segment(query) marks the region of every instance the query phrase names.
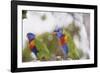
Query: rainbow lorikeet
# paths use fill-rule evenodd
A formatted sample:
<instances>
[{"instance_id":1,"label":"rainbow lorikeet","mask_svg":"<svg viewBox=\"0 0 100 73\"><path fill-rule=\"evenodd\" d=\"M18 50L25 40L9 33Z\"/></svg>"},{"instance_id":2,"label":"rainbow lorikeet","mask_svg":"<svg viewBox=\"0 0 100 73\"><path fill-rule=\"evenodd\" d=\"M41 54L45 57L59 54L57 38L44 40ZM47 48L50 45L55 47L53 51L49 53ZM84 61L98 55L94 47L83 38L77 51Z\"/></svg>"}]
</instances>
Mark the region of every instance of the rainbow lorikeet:
<instances>
[{"instance_id":1,"label":"rainbow lorikeet","mask_svg":"<svg viewBox=\"0 0 100 73\"><path fill-rule=\"evenodd\" d=\"M67 44L69 49L68 56L69 58L74 59L79 59L80 57L80 55L78 49L75 44L73 39L69 31L68 31L64 29L63 30L63 34L67 35L68 39L66 40L68 40Z\"/></svg>"},{"instance_id":2,"label":"rainbow lorikeet","mask_svg":"<svg viewBox=\"0 0 100 73\"><path fill-rule=\"evenodd\" d=\"M68 48L69 50L67 43L67 36L63 34L63 32L61 28L59 28L57 29L53 32L57 34L56 35L59 41L59 43L61 47L65 58L67 57L68 53Z\"/></svg>"},{"instance_id":3,"label":"rainbow lorikeet","mask_svg":"<svg viewBox=\"0 0 100 73\"><path fill-rule=\"evenodd\" d=\"M36 47L35 42L35 34L31 33L27 33L27 37L29 41L29 48L35 55L36 56L37 56L38 50Z\"/></svg>"},{"instance_id":4,"label":"rainbow lorikeet","mask_svg":"<svg viewBox=\"0 0 100 73\"><path fill-rule=\"evenodd\" d=\"M50 54L48 49L46 45L44 45L46 44L41 41L42 40L41 36L34 37L36 36L32 33L28 33L27 35L29 42L29 47L31 50L36 56L39 60L46 60L50 59Z\"/></svg>"}]
</instances>

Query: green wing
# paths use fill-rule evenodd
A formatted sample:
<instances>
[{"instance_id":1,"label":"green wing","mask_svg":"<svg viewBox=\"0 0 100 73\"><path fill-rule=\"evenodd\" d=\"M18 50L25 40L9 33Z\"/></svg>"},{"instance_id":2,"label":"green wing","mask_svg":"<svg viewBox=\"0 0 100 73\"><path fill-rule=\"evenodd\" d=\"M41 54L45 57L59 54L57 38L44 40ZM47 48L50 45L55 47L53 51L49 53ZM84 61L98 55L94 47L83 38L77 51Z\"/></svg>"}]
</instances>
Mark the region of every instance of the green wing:
<instances>
[{"instance_id":1,"label":"green wing","mask_svg":"<svg viewBox=\"0 0 100 73\"><path fill-rule=\"evenodd\" d=\"M31 51L28 46L28 42L26 40L25 46L22 50L22 61L24 62L28 62L34 60L34 59L31 54Z\"/></svg>"},{"instance_id":2,"label":"green wing","mask_svg":"<svg viewBox=\"0 0 100 73\"><path fill-rule=\"evenodd\" d=\"M35 41L36 46L39 52L38 53L38 59L41 60L45 60L43 59L48 60L50 59L50 53L45 43L41 40L43 40L40 36L36 38Z\"/></svg>"},{"instance_id":3,"label":"green wing","mask_svg":"<svg viewBox=\"0 0 100 73\"><path fill-rule=\"evenodd\" d=\"M67 42L69 49L69 55L68 53L69 58L74 59L79 59L80 58L78 50L76 47L72 37L68 31L64 30L63 29L63 33L68 36L68 44Z\"/></svg>"},{"instance_id":4,"label":"green wing","mask_svg":"<svg viewBox=\"0 0 100 73\"><path fill-rule=\"evenodd\" d=\"M52 60L53 57L54 59L54 56L59 56L63 57L63 53L61 49L60 50L61 47L59 45L58 40L56 36L51 34L51 33L46 32L44 33L43 34L38 36L37 39L38 39L37 42L38 42L37 45L40 51L44 46L46 48L43 50L46 50L41 53L45 52L45 55ZM41 42L39 44L39 40L41 40ZM40 53L39 53L40 55L42 54ZM43 53L42 55L44 55ZM42 44L42 45L41 46L41 44ZM46 55L46 53L47 53L47 54Z\"/></svg>"},{"instance_id":5,"label":"green wing","mask_svg":"<svg viewBox=\"0 0 100 73\"><path fill-rule=\"evenodd\" d=\"M43 37L44 41L48 48L48 49L52 55L57 55L55 56L59 55L63 55L62 54L58 41L58 40L56 36L51 34L52 33L44 33Z\"/></svg>"}]
</instances>

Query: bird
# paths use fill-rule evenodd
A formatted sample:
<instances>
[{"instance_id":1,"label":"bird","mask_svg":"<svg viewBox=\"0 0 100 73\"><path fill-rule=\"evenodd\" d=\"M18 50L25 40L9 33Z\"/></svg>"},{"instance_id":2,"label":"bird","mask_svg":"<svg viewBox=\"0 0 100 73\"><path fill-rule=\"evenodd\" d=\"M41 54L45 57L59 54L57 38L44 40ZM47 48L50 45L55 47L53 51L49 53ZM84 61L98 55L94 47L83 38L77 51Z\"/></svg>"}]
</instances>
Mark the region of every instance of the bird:
<instances>
[{"instance_id":1,"label":"bird","mask_svg":"<svg viewBox=\"0 0 100 73\"><path fill-rule=\"evenodd\" d=\"M37 59L38 60L43 61L51 59L50 58L50 53L46 45L42 40L41 42L42 38L41 35L37 36L35 34L31 33L27 33L27 37L29 41L29 47L34 54L36 55Z\"/></svg>"},{"instance_id":2,"label":"bird","mask_svg":"<svg viewBox=\"0 0 100 73\"><path fill-rule=\"evenodd\" d=\"M64 29L63 28L63 33L65 36L66 34L68 38L67 41L67 45L69 49L68 56L69 58L73 60L80 59L80 54L77 47L76 46L72 36L69 31L68 31Z\"/></svg>"},{"instance_id":3,"label":"bird","mask_svg":"<svg viewBox=\"0 0 100 73\"><path fill-rule=\"evenodd\" d=\"M68 36L63 34L63 30L61 28L57 28L54 30L54 34L56 34L56 36L58 39L59 45L60 45L64 55L64 59L66 59L68 54L68 49L69 49L67 44L68 40L67 41L68 38L66 37Z\"/></svg>"},{"instance_id":4,"label":"bird","mask_svg":"<svg viewBox=\"0 0 100 73\"><path fill-rule=\"evenodd\" d=\"M27 37L29 41L29 48L35 55L37 57L38 50L35 43L35 34L31 33L27 33Z\"/></svg>"}]
</instances>

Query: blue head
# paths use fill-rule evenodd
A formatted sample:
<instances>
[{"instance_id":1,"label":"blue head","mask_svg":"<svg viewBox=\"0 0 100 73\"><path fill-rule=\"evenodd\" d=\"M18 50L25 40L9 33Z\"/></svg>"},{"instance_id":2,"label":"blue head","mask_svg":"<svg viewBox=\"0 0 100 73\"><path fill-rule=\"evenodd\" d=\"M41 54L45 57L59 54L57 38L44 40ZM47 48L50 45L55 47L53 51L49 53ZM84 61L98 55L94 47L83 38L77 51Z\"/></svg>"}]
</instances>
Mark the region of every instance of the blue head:
<instances>
[{"instance_id":1,"label":"blue head","mask_svg":"<svg viewBox=\"0 0 100 73\"><path fill-rule=\"evenodd\" d=\"M53 31L56 32L62 32L62 29L61 28L57 28Z\"/></svg>"},{"instance_id":2,"label":"blue head","mask_svg":"<svg viewBox=\"0 0 100 73\"><path fill-rule=\"evenodd\" d=\"M27 37L30 42L31 40L35 39L35 34L31 33L27 33Z\"/></svg>"},{"instance_id":3,"label":"blue head","mask_svg":"<svg viewBox=\"0 0 100 73\"><path fill-rule=\"evenodd\" d=\"M61 28L58 28L53 31L56 32L57 37L60 38L63 36L63 33Z\"/></svg>"}]
</instances>

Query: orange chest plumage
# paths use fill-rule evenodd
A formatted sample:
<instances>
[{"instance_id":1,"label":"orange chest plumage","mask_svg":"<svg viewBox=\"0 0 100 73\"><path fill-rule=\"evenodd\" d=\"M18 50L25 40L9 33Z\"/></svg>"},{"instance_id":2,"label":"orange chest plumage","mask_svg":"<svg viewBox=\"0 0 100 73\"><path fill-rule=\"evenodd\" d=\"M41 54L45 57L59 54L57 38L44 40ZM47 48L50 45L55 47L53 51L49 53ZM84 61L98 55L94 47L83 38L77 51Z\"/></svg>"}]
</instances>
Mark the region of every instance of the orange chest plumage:
<instances>
[{"instance_id":1,"label":"orange chest plumage","mask_svg":"<svg viewBox=\"0 0 100 73\"><path fill-rule=\"evenodd\" d=\"M32 49L36 47L35 45L35 41L33 39L30 43L29 41L29 48Z\"/></svg>"},{"instance_id":2,"label":"orange chest plumage","mask_svg":"<svg viewBox=\"0 0 100 73\"><path fill-rule=\"evenodd\" d=\"M59 39L59 43L62 45L63 45L68 42L67 36L63 36Z\"/></svg>"}]
</instances>

